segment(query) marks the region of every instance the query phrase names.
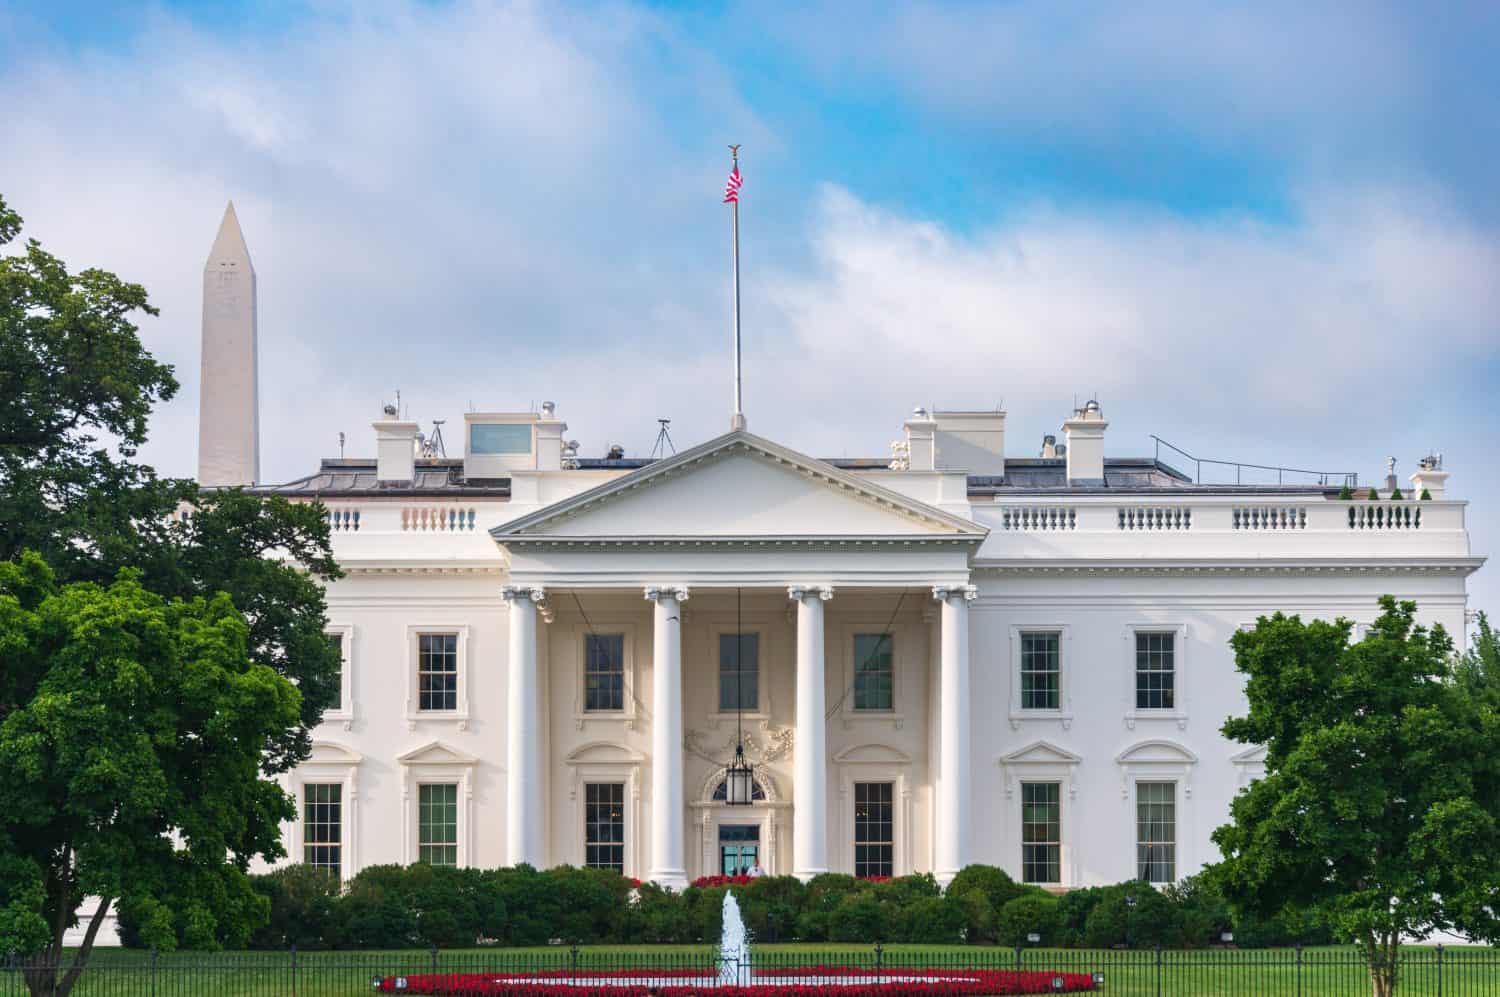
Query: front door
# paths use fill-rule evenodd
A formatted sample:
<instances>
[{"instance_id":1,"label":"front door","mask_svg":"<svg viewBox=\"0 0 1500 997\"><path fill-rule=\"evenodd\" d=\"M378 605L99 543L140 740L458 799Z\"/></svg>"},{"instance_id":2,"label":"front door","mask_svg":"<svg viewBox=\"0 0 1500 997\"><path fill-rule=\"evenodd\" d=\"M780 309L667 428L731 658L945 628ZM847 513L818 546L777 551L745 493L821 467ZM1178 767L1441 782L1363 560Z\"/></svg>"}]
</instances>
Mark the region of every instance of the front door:
<instances>
[{"instance_id":1,"label":"front door","mask_svg":"<svg viewBox=\"0 0 1500 997\"><path fill-rule=\"evenodd\" d=\"M729 876L746 874L758 861L760 830L759 825L720 824L718 829L719 839L720 873Z\"/></svg>"}]
</instances>

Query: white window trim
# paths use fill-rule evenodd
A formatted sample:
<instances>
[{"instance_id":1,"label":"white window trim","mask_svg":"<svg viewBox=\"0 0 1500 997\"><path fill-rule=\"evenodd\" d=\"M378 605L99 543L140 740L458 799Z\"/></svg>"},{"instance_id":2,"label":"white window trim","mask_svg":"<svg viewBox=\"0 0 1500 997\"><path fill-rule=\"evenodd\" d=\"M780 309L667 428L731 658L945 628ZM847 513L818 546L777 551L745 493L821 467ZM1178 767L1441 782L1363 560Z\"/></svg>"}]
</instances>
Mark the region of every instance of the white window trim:
<instances>
[{"instance_id":1,"label":"white window trim","mask_svg":"<svg viewBox=\"0 0 1500 997\"><path fill-rule=\"evenodd\" d=\"M431 623L407 625L407 690L405 710L409 730L415 730L418 722L456 722L459 731L467 731L470 717L468 693L469 655L469 625L462 623ZM456 662L457 673L456 710L439 711L418 709L419 700L419 636L457 634Z\"/></svg>"},{"instance_id":2,"label":"white window trim","mask_svg":"<svg viewBox=\"0 0 1500 997\"><path fill-rule=\"evenodd\" d=\"M586 722L593 721L623 722L626 730L634 730L638 721L636 689L639 629L635 622L620 622L604 618L592 620L593 627L580 623L573 627L574 642L573 659L576 664L574 690L574 721L576 729L583 730ZM587 710L586 704L587 662L587 637L591 634L603 635L622 634L624 650L623 673L624 693L623 708L619 710Z\"/></svg>"},{"instance_id":3,"label":"white window trim","mask_svg":"<svg viewBox=\"0 0 1500 997\"><path fill-rule=\"evenodd\" d=\"M470 846L472 839L471 825L473 786L473 770L477 760L447 745L435 741L398 757L401 771L403 822L403 864L409 865L417 861L419 850L419 786L425 784L457 784L457 832L456 867L463 868L471 865ZM440 752L448 755L448 759L436 760L429 757Z\"/></svg>"},{"instance_id":4,"label":"white window trim","mask_svg":"<svg viewBox=\"0 0 1500 997\"><path fill-rule=\"evenodd\" d=\"M1133 622L1125 626L1123 637L1128 665L1127 700L1124 715L1125 726L1132 731L1139 722L1174 721L1179 730L1186 729L1189 717L1188 703L1188 624L1168 622ZM1170 709L1141 709L1136 707L1136 634L1153 633L1174 633L1174 707Z\"/></svg>"},{"instance_id":5,"label":"white window trim","mask_svg":"<svg viewBox=\"0 0 1500 997\"><path fill-rule=\"evenodd\" d=\"M1012 730L1019 730L1023 722L1045 721L1059 723L1063 730L1070 730L1075 716L1072 711L1071 676L1073 671L1071 629L1068 624L1054 623L1040 624L1011 624L1009 631L1011 667L1011 684L1009 702L1009 719ZM1022 633L1058 633L1059 655L1059 708L1055 710L1043 709L1026 709L1021 706L1022 694Z\"/></svg>"},{"instance_id":6,"label":"white window trim","mask_svg":"<svg viewBox=\"0 0 1500 997\"><path fill-rule=\"evenodd\" d=\"M710 718L715 727L726 721L733 722L742 715L745 720L769 723L773 712L767 660L770 649L771 625L761 617L744 620L743 628L737 628L732 621L715 625L710 632L710 652L712 667L712 681ZM720 710L720 662L719 653L721 636L737 634L755 634L758 638L757 667L757 710L740 712Z\"/></svg>"},{"instance_id":7,"label":"white window trim","mask_svg":"<svg viewBox=\"0 0 1500 997\"><path fill-rule=\"evenodd\" d=\"M1129 809L1129 818L1133 830L1135 817L1134 803L1136 796L1135 789L1137 782L1174 782L1177 786L1176 833L1177 837L1176 866L1180 878L1183 869L1196 869L1194 842L1193 776L1198 762L1196 754L1179 742L1158 738L1136 742L1119 753L1115 759L1121 778L1121 797ZM1132 830L1130 847L1129 878L1134 878L1136 867L1134 831Z\"/></svg>"},{"instance_id":8,"label":"white window trim","mask_svg":"<svg viewBox=\"0 0 1500 997\"><path fill-rule=\"evenodd\" d=\"M838 694L848 690L848 701L839 711L841 721L846 730L857 722L890 723L895 730L903 729L906 719L901 707L906 697L902 682L908 677L918 671L902 658L903 650L913 643L899 623L889 624L892 646L892 708L887 710L855 710L853 701L855 672L854 643L856 634L877 634L886 632L889 620L842 622L836 628L837 651L842 679Z\"/></svg>"},{"instance_id":9,"label":"white window trim","mask_svg":"<svg viewBox=\"0 0 1500 997\"><path fill-rule=\"evenodd\" d=\"M358 873L358 768L363 759L361 755L341 745L323 741L314 741L309 759L293 770L287 789L296 801L297 812L289 833L289 861L296 863L303 862L304 834L304 787L308 784L341 784L341 840L340 873L342 881L347 882Z\"/></svg>"},{"instance_id":10,"label":"white window trim","mask_svg":"<svg viewBox=\"0 0 1500 997\"><path fill-rule=\"evenodd\" d=\"M321 719L321 723L341 723L344 731L352 731L354 716L353 671L355 629L352 625L342 624L325 626L324 633L328 636L339 636L341 643L340 688L340 702L337 708L324 711Z\"/></svg>"},{"instance_id":11,"label":"white window trim","mask_svg":"<svg viewBox=\"0 0 1500 997\"><path fill-rule=\"evenodd\" d=\"M1081 883L1075 828L1082 816L1076 806L1078 790L1076 769L1083 759L1047 741L1038 741L1000 758L1009 816L1006 822L1007 838L1005 867L1018 884L1023 881L1022 852L1022 826L1023 796L1020 784L1054 782L1060 784L1060 883L1035 885L1073 887Z\"/></svg>"},{"instance_id":12,"label":"white window trim","mask_svg":"<svg viewBox=\"0 0 1500 997\"><path fill-rule=\"evenodd\" d=\"M625 830L623 876L641 878L647 859L642 853L642 769L645 759L641 754L625 746L606 742L593 742L575 749L564 762L570 769L569 793L574 829L568 845L562 850L567 864L584 867L586 858L586 783L620 783L625 785L624 812Z\"/></svg>"},{"instance_id":13,"label":"white window trim","mask_svg":"<svg viewBox=\"0 0 1500 997\"><path fill-rule=\"evenodd\" d=\"M831 859L833 870L855 875L854 832L855 783L892 782L893 824L892 876L904 876L913 872L912 833L914 817L914 797L910 758L903 753L886 745L860 745L839 751L832 759L836 765L839 806L832 834L836 843Z\"/></svg>"}]
</instances>

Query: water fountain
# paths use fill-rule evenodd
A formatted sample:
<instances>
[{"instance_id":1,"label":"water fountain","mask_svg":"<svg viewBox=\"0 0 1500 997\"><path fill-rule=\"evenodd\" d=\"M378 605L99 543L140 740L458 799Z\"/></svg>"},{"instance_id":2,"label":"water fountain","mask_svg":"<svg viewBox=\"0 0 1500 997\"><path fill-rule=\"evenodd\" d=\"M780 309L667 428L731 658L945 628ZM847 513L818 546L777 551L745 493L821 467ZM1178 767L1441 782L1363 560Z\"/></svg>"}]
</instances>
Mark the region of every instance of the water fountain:
<instances>
[{"instance_id":1,"label":"water fountain","mask_svg":"<svg viewBox=\"0 0 1500 997\"><path fill-rule=\"evenodd\" d=\"M720 986L741 986L750 984L752 973L749 932L744 923L738 903L732 891L726 890L722 904L722 926L718 958Z\"/></svg>"}]
</instances>

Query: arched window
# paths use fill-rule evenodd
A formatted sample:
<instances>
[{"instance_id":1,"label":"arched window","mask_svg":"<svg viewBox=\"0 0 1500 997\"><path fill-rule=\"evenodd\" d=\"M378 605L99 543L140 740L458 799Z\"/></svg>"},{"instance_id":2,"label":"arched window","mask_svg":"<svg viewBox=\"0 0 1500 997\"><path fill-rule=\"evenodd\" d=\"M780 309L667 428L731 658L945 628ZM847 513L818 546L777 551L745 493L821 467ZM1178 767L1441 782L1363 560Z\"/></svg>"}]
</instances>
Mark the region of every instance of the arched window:
<instances>
[{"instance_id":1,"label":"arched window","mask_svg":"<svg viewBox=\"0 0 1500 997\"><path fill-rule=\"evenodd\" d=\"M720 780L712 795L712 800L723 803L727 798L727 780ZM752 801L764 801L766 797L762 786L759 781L752 781Z\"/></svg>"}]
</instances>

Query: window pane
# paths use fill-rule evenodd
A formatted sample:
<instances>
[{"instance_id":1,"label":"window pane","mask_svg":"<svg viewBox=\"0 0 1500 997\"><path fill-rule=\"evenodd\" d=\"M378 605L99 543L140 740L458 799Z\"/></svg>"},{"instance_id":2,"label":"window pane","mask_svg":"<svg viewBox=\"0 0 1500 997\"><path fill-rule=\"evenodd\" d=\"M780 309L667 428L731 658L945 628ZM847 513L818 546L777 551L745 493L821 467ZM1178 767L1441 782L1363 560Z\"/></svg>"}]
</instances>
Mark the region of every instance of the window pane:
<instances>
[{"instance_id":1,"label":"window pane","mask_svg":"<svg viewBox=\"0 0 1500 997\"><path fill-rule=\"evenodd\" d=\"M328 871L335 879L341 876L341 784L314 784L308 783L303 786L303 833L304 849L303 860L305 864Z\"/></svg>"},{"instance_id":2,"label":"window pane","mask_svg":"<svg viewBox=\"0 0 1500 997\"><path fill-rule=\"evenodd\" d=\"M748 711L758 711L758 634L752 633L737 634L721 634L719 643L720 711L729 712L741 709Z\"/></svg>"},{"instance_id":3,"label":"window pane","mask_svg":"<svg viewBox=\"0 0 1500 997\"><path fill-rule=\"evenodd\" d=\"M854 671L853 710L887 711L893 709L893 642L890 634L855 634L854 639Z\"/></svg>"},{"instance_id":4,"label":"window pane","mask_svg":"<svg viewBox=\"0 0 1500 997\"><path fill-rule=\"evenodd\" d=\"M1175 632L1137 632L1136 637L1136 709L1173 709L1175 704Z\"/></svg>"},{"instance_id":5,"label":"window pane","mask_svg":"<svg viewBox=\"0 0 1500 997\"><path fill-rule=\"evenodd\" d=\"M526 454L531 452L532 430L530 424L523 423L513 424L491 424L479 423L470 426L469 452L475 454Z\"/></svg>"},{"instance_id":6,"label":"window pane","mask_svg":"<svg viewBox=\"0 0 1500 997\"><path fill-rule=\"evenodd\" d=\"M585 865L594 868L612 869L623 874L624 868L624 783L587 783L585 787Z\"/></svg>"},{"instance_id":7,"label":"window pane","mask_svg":"<svg viewBox=\"0 0 1500 997\"><path fill-rule=\"evenodd\" d=\"M1175 881L1175 783L1143 783L1137 783L1137 878L1150 883L1167 883Z\"/></svg>"},{"instance_id":8,"label":"window pane","mask_svg":"<svg viewBox=\"0 0 1500 997\"><path fill-rule=\"evenodd\" d=\"M418 843L418 860L433 865L457 866L457 784L423 784L419 786Z\"/></svg>"},{"instance_id":9,"label":"window pane","mask_svg":"<svg viewBox=\"0 0 1500 997\"><path fill-rule=\"evenodd\" d=\"M418 636L418 660L419 710L428 711L456 710L458 673L457 652L457 634L423 634Z\"/></svg>"},{"instance_id":10,"label":"window pane","mask_svg":"<svg viewBox=\"0 0 1500 997\"><path fill-rule=\"evenodd\" d=\"M325 634L339 658L339 667L334 679L335 688L339 690L339 697L331 709L341 710L349 708L342 700L342 688L343 670L345 666L345 635L341 633Z\"/></svg>"},{"instance_id":11,"label":"window pane","mask_svg":"<svg viewBox=\"0 0 1500 997\"><path fill-rule=\"evenodd\" d=\"M1056 783L1022 783L1022 861L1023 881L1029 883L1060 883L1060 785Z\"/></svg>"},{"instance_id":12,"label":"window pane","mask_svg":"<svg viewBox=\"0 0 1500 997\"><path fill-rule=\"evenodd\" d=\"M585 639L585 709L590 711L605 710L624 710L624 634L589 634Z\"/></svg>"},{"instance_id":13,"label":"window pane","mask_svg":"<svg viewBox=\"0 0 1500 997\"><path fill-rule=\"evenodd\" d=\"M893 845L894 831L893 784L889 782L874 783L855 783L854 835L855 873L857 877L879 876L886 877L893 875Z\"/></svg>"},{"instance_id":14,"label":"window pane","mask_svg":"<svg viewBox=\"0 0 1500 997\"><path fill-rule=\"evenodd\" d=\"M1059 634L1054 632L1021 633L1021 709L1060 710L1060 667Z\"/></svg>"}]
</instances>

